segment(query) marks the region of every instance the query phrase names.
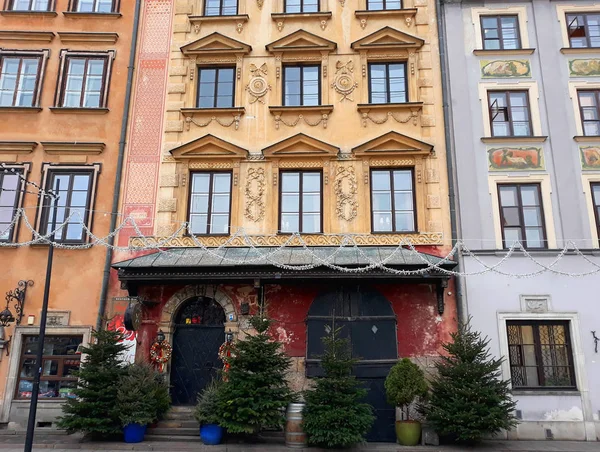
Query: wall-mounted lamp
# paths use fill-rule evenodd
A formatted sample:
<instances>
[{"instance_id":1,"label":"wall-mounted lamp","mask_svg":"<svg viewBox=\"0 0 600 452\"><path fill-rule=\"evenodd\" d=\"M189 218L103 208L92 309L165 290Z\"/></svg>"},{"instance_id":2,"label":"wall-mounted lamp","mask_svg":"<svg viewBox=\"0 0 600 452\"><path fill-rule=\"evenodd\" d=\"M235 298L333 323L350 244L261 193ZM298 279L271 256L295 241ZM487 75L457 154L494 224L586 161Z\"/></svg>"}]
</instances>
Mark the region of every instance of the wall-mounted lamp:
<instances>
[{"instance_id":1,"label":"wall-mounted lamp","mask_svg":"<svg viewBox=\"0 0 600 452\"><path fill-rule=\"evenodd\" d=\"M157 334L156 339L156 343L157 341L160 345L165 339L165 333L160 329Z\"/></svg>"},{"instance_id":2,"label":"wall-mounted lamp","mask_svg":"<svg viewBox=\"0 0 600 452\"><path fill-rule=\"evenodd\" d=\"M6 326L16 320L16 324L19 325L23 316L25 300L27 288L33 286L33 280L20 280L17 284L17 288L11 291L8 291L5 296L6 302L6 307L0 314L0 325ZM14 306L16 313L16 318L10 310L10 305L11 301L16 301Z\"/></svg>"},{"instance_id":3,"label":"wall-mounted lamp","mask_svg":"<svg viewBox=\"0 0 600 452\"><path fill-rule=\"evenodd\" d=\"M592 333L594 339L595 353L598 353L598 342L600 342L600 337L599 339L596 335L596 331L592 331L591 333Z\"/></svg>"},{"instance_id":4,"label":"wall-mounted lamp","mask_svg":"<svg viewBox=\"0 0 600 452\"><path fill-rule=\"evenodd\" d=\"M226 341L227 343L231 343L233 340L233 334L230 329L226 334Z\"/></svg>"}]
</instances>

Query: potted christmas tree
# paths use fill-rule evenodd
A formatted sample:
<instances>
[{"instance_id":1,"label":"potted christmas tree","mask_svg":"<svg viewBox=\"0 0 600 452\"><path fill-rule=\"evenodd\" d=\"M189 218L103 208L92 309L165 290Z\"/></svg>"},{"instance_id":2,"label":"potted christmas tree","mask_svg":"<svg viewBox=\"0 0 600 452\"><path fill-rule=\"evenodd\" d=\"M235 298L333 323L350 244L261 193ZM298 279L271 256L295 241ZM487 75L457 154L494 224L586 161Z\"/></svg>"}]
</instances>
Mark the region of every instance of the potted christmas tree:
<instances>
[{"instance_id":1,"label":"potted christmas tree","mask_svg":"<svg viewBox=\"0 0 600 452\"><path fill-rule=\"evenodd\" d=\"M389 403L401 409L403 419L396 421L396 435L399 443L406 446L413 446L418 444L421 434L421 426L420 422L411 418L411 405L419 398L424 398L427 394L428 388L423 371L415 364L407 358L404 358L392 367L386 379L385 384L387 399Z\"/></svg>"},{"instance_id":2,"label":"potted christmas tree","mask_svg":"<svg viewBox=\"0 0 600 452\"><path fill-rule=\"evenodd\" d=\"M200 424L200 436L203 443L207 445L216 445L221 443L223 434L223 430L219 423L219 416L217 411L218 403L218 393L220 385L220 381L215 379L210 382L198 396L197 403L194 413L194 417Z\"/></svg>"}]
</instances>

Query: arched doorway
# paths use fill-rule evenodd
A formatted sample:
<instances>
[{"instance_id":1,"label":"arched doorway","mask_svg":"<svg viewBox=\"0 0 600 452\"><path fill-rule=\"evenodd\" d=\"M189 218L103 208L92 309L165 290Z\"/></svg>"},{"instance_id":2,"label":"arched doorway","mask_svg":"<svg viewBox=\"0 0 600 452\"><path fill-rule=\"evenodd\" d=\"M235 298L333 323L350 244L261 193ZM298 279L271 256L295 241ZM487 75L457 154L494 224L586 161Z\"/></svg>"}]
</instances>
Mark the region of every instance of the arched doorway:
<instances>
[{"instance_id":1,"label":"arched doorway","mask_svg":"<svg viewBox=\"0 0 600 452\"><path fill-rule=\"evenodd\" d=\"M196 403L197 395L215 375L222 364L218 356L219 347L224 341L224 332L225 312L221 305L212 298L201 296L190 299L183 303L175 318L173 336L173 350L170 379L172 401L173 405L192 405Z\"/></svg>"},{"instance_id":2,"label":"arched doorway","mask_svg":"<svg viewBox=\"0 0 600 452\"><path fill-rule=\"evenodd\" d=\"M365 401L374 407L376 419L372 429L366 439L370 441L395 441L395 408L389 405L386 400L384 383L389 370L397 360L397 347L396 318L390 303L384 296L371 287L354 285L340 287L320 293L315 299L310 307L307 319L307 376L317 376L322 375L319 358L324 352L322 338L330 332L334 317L336 327L342 326L341 335L349 339L353 357L359 360L353 371L369 391Z\"/></svg>"}]
</instances>

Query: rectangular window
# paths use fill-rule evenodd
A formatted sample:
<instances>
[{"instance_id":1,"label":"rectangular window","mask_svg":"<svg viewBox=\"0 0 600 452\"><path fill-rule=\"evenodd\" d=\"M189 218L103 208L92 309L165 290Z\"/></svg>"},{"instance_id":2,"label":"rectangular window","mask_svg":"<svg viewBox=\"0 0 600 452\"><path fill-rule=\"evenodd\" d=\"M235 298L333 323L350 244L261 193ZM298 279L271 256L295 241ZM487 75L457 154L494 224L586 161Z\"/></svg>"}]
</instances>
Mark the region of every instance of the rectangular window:
<instances>
[{"instance_id":1,"label":"rectangular window","mask_svg":"<svg viewBox=\"0 0 600 452\"><path fill-rule=\"evenodd\" d=\"M584 136L596 136L600 135L600 113L599 109L600 103L600 90L578 90L578 96L583 132Z\"/></svg>"},{"instance_id":2,"label":"rectangular window","mask_svg":"<svg viewBox=\"0 0 600 452\"><path fill-rule=\"evenodd\" d=\"M300 13L319 12L319 0L285 0L285 13Z\"/></svg>"},{"instance_id":3,"label":"rectangular window","mask_svg":"<svg viewBox=\"0 0 600 452\"><path fill-rule=\"evenodd\" d=\"M528 93L527 91L488 91L489 112L491 125L492 136L532 136L530 111Z\"/></svg>"},{"instance_id":4,"label":"rectangular window","mask_svg":"<svg viewBox=\"0 0 600 452\"><path fill-rule=\"evenodd\" d=\"M546 239L540 184L498 184L501 223L504 247L508 248L517 240L526 248L546 248Z\"/></svg>"},{"instance_id":5,"label":"rectangular window","mask_svg":"<svg viewBox=\"0 0 600 452\"><path fill-rule=\"evenodd\" d=\"M481 16L481 24L483 47L486 50L512 50L521 48L519 30L518 15L508 16Z\"/></svg>"},{"instance_id":6,"label":"rectangular window","mask_svg":"<svg viewBox=\"0 0 600 452\"><path fill-rule=\"evenodd\" d=\"M24 170L15 168L11 170L5 170L0 167L0 241L11 241L13 236L14 226L12 223L21 198L23 186L23 182L20 176Z\"/></svg>"},{"instance_id":7,"label":"rectangular window","mask_svg":"<svg viewBox=\"0 0 600 452\"><path fill-rule=\"evenodd\" d=\"M600 14L584 13L582 14L567 14L566 17L570 47L575 48L600 47Z\"/></svg>"},{"instance_id":8,"label":"rectangular window","mask_svg":"<svg viewBox=\"0 0 600 452\"><path fill-rule=\"evenodd\" d=\"M575 377L568 321L508 321L507 326L511 379L513 388L545 388L576 389Z\"/></svg>"},{"instance_id":9,"label":"rectangular window","mask_svg":"<svg viewBox=\"0 0 600 452\"><path fill-rule=\"evenodd\" d=\"M229 234L230 220L231 196L231 173L227 172L200 172L196 173L192 173L192 182L190 199L189 218L189 232L192 234Z\"/></svg>"},{"instance_id":10,"label":"rectangular window","mask_svg":"<svg viewBox=\"0 0 600 452\"><path fill-rule=\"evenodd\" d=\"M367 10L373 11L384 10L395 10L402 9L402 4L401 0L367 0Z\"/></svg>"},{"instance_id":11,"label":"rectangular window","mask_svg":"<svg viewBox=\"0 0 600 452\"><path fill-rule=\"evenodd\" d=\"M53 216L55 199L42 200L44 206L42 210L42 220L40 229L42 233L47 234L56 229L55 238L56 242L71 243L83 243L87 235L84 230L83 225L89 226L94 171L90 169L69 170L50 169L47 179L47 188L59 195L56 222ZM68 223L60 227L67 219Z\"/></svg>"},{"instance_id":12,"label":"rectangular window","mask_svg":"<svg viewBox=\"0 0 600 452\"><path fill-rule=\"evenodd\" d=\"M78 12L105 13L109 13L116 12L117 0L74 0L73 11Z\"/></svg>"},{"instance_id":13,"label":"rectangular window","mask_svg":"<svg viewBox=\"0 0 600 452\"><path fill-rule=\"evenodd\" d=\"M219 16L238 15L238 0L205 0L205 16Z\"/></svg>"},{"instance_id":14,"label":"rectangular window","mask_svg":"<svg viewBox=\"0 0 600 452\"><path fill-rule=\"evenodd\" d=\"M397 170L371 170L371 193L372 227L373 232L413 232L417 230L415 211L413 169L399 169Z\"/></svg>"},{"instance_id":15,"label":"rectangular window","mask_svg":"<svg viewBox=\"0 0 600 452\"><path fill-rule=\"evenodd\" d=\"M7 3L7 10L12 11L50 11L51 4L51 0L9 0Z\"/></svg>"},{"instance_id":16,"label":"rectangular window","mask_svg":"<svg viewBox=\"0 0 600 452\"><path fill-rule=\"evenodd\" d=\"M304 66L284 66L283 94L283 105L288 106L315 106L320 105L320 65L308 65Z\"/></svg>"},{"instance_id":17,"label":"rectangular window","mask_svg":"<svg viewBox=\"0 0 600 452\"><path fill-rule=\"evenodd\" d=\"M406 63L371 63L369 66L369 102L374 104L395 103L403 103L407 102L407 88L406 67Z\"/></svg>"},{"instance_id":18,"label":"rectangular window","mask_svg":"<svg viewBox=\"0 0 600 452\"><path fill-rule=\"evenodd\" d=\"M228 108L234 106L235 81L234 78L235 68L229 67L221 67L217 68L199 68L198 73L198 85L197 108Z\"/></svg>"},{"instance_id":19,"label":"rectangular window","mask_svg":"<svg viewBox=\"0 0 600 452\"><path fill-rule=\"evenodd\" d=\"M594 210L595 220L598 238L600 243L600 182L595 182L591 184L592 198L592 202Z\"/></svg>"},{"instance_id":20,"label":"rectangular window","mask_svg":"<svg viewBox=\"0 0 600 452\"><path fill-rule=\"evenodd\" d=\"M40 381L39 398L75 398L73 391L77 386L78 379L72 373L79 370L81 354L80 349L83 340L83 336L55 336L51 335L45 338L41 367L42 371ZM36 366L36 356L39 345L38 336L23 336L23 344L21 352L16 395L16 399L29 399L32 395L34 375Z\"/></svg>"},{"instance_id":21,"label":"rectangular window","mask_svg":"<svg viewBox=\"0 0 600 452\"><path fill-rule=\"evenodd\" d=\"M287 233L297 232L306 233L322 233L322 193L321 172L311 171L286 171L281 173L280 194L280 232Z\"/></svg>"},{"instance_id":22,"label":"rectangular window","mask_svg":"<svg viewBox=\"0 0 600 452\"><path fill-rule=\"evenodd\" d=\"M108 57L99 57L67 56L65 63L65 73L63 81L61 101L59 106L63 107L86 108L100 108L105 106L105 96L106 90Z\"/></svg>"},{"instance_id":23,"label":"rectangular window","mask_svg":"<svg viewBox=\"0 0 600 452\"><path fill-rule=\"evenodd\" d=\"M42 59L41 56L0 55L0 107L31 107L36 106L37 94L39 87L40 72Z\"/></svg>"}]
</instances>

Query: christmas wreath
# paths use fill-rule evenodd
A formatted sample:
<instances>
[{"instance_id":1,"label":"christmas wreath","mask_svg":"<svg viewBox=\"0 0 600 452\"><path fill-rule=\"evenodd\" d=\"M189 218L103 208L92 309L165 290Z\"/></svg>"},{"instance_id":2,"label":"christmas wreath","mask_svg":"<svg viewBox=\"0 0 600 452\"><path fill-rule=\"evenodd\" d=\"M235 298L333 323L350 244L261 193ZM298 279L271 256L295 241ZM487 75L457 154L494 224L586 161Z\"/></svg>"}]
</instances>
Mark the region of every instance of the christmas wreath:
<instances>
[{"instance_id":1,"label":"christmas wreath","mask_svg":"<svg viewBox=\"0 0 600 452\"><path fill-rule=\"evenodd\" d=\"M235 346L234 346L233 342L225 341L220 347L218 352L218 356L224 364L223 369L224 374L228 372L230 365L229 361L234 354L235 350ZM223 381L227 379L223 374Z\"/></svg>"},{"instance_id":2,"label":"christmas wreath","mask_svg":"<svg viewBox=\"0 0 600 452\"><path fill-rule=\"evenodd\" d=\"M158 369L161 373L164 369L164 365L171 359L172 353L172 349L171 345L167 341L160 342L156 341L152 346L150 350L150 360Z\"/></svg>"}]
</instances>

